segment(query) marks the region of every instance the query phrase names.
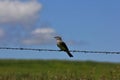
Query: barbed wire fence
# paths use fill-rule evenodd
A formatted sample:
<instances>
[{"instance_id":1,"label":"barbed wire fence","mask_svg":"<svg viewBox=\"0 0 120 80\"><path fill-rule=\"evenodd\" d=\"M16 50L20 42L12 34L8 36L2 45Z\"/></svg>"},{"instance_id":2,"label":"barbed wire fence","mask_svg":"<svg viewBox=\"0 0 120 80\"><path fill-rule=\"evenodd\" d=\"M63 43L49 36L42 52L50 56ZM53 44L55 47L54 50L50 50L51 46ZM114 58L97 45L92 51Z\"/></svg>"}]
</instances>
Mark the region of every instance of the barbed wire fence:
<instances>
[{"instance_id":1,"label":"barbed wire fence","mask_svg":"<svg viewBox=\"0 0 120 80\"><path fill-rule=\"evenodd\" d=\"M20 48L6 47L0 47L0 50L27 50L31 51L29 50L34 51L48 51L61 52L61 50L57 50L49 49L42 49L28 48ZM70 50L70 52L84 53L97 53L110 54L120 54L120 52L116 52L108 51L95 51L81 50Z\"/></svg>"}]
</instances>

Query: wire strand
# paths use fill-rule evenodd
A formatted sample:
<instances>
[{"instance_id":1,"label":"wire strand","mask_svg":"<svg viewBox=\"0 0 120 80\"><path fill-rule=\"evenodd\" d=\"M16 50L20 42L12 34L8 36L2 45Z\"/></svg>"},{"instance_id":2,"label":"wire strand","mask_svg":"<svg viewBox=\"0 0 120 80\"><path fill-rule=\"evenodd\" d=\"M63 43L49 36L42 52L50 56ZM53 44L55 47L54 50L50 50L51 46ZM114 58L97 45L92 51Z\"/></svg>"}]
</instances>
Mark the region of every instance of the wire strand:
<instances>
[{"instance_id":1,"label":"wire strand","mask_svg":"<svg viewBox=\"0 0 120 80\"><path fill-rule=\"evenodd\" d=\"M5 50L3 49L10 50L25 50L38 51L50 51L59 52L63 50L59 50L47 49L40 49L26 48L19 48L5 47L0 47L0 49L1 49ZM70 52L74 52L83 53L98 53L111 54L120 54L120 52L116 52L102 51L94 51L80 50L70 50Z\"/></svg>"}]
</instances>

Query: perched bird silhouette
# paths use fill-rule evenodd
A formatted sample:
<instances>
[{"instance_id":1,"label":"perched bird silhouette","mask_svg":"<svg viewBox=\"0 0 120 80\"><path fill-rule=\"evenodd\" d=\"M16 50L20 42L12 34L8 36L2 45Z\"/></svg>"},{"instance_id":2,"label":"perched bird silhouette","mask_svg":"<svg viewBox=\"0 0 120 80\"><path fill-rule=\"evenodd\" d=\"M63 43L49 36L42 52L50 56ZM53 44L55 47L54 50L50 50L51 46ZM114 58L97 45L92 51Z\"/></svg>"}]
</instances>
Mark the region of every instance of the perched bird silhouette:
<instances>
[{"instance_id":1,"label":"perched bird silhouette","mask_svg":"<svg viewBox=\"0 0 120 80\"><path fill-rule=\"evenodd\" d=\"M66 42L63 42L61 37L59 36L55 36L57 37L53 37L56 39L57 43L57 45L61 50L66 52L69 56L69 57L73 57L73 56L70 52L68 48L65 43Z\"/></svg>"}]
</instances>

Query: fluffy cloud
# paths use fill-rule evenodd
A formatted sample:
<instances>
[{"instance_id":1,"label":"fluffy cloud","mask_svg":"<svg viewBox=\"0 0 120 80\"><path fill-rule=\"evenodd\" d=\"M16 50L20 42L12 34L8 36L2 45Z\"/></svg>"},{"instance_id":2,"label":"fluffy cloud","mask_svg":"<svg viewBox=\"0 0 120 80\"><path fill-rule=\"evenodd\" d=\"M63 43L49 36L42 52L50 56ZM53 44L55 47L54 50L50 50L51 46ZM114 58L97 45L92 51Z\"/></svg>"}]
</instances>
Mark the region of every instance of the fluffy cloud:
<instances>
[{"instance_id":1,"label":"fluffy cloud","mask_svg":"<svg viewBox=\"0 0 120 80\"><path fill-rule=\"evenodd\" d=\"M9 23L29 23L33 21L37 18L38 18L38 14L39 16L38 12L41 10L41 6L42 7L40 3L39 3L35 0L23 0L25 1L21 0L0 0L0 23L6 23L4 24Z\"/></svg>"},{"instance_id":2,"label":"fluffy cloud","mask_svg":"<svg viewBox=\"0 0 120 80\"><path fill-rule=\"evenodd\" d=\"M50 44L53 40L54 35L56 34L55 30L51 28L38 28L34 30L33 30L30 35L30 38L25 39L24 38L23 43L28 45L39 44Z\"/></svg>"}]
</instances>

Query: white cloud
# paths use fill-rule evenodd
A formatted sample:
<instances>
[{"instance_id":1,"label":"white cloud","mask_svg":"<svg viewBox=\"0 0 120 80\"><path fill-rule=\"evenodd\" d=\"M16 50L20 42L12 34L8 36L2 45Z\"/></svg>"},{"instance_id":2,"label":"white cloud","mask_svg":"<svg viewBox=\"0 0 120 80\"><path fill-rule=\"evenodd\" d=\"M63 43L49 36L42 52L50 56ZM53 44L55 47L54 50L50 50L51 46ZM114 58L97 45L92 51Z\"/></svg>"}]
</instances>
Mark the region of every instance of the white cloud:
<instances>
[{"instance_id":1,"label":"white cloud","mask_svg":"<svg viewBox=\"0 0 120 80\"><path fill-rule=\"evenodd\" d=\"M30 38L26 39L23 40L23 43L28 45L39 44L50 44L53 40L53 38L56 33L54 29L50 28L38 28L34 30L31 32Z\"/></svg>"},{"instance_id":2,"label":"white cloud","mask_svg":"<svg viewBox=\"0 0 120 80\"><path fill-rule=\"evenodd\" d=\"M28 23L32 22L33 19L33 21L37 18L38 18L39 13L37 13L41 10L41 6L42 7L40 3L35 0L25 0L27 1L23 0L25 1L19 0L0 0L0 23L9 23L13 22L13 23L17 22L15 23L24 23L28 22Z\"/></svg>"}]
</instances>

